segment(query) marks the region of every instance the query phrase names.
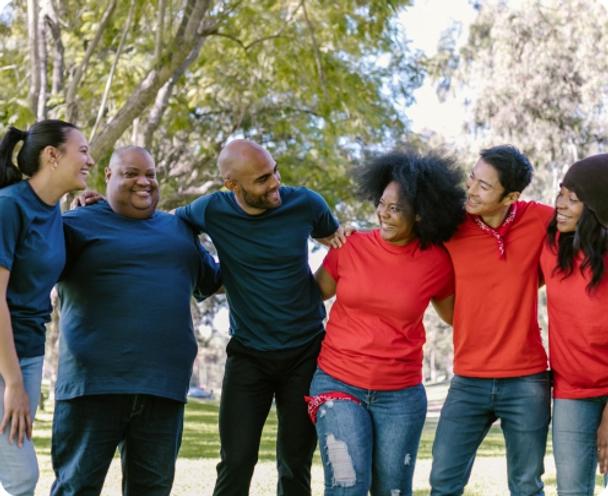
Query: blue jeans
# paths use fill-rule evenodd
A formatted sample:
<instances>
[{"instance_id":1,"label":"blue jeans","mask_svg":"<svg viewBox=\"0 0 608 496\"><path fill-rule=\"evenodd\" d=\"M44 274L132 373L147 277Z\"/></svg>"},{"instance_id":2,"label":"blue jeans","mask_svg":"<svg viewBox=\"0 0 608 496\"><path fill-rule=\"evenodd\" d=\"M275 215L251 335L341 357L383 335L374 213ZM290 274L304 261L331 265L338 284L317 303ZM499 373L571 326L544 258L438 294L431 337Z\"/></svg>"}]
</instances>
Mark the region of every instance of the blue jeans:
<instances>
[{"instance_id":1,"label":"blue jeans","mask_svg":"<svg viewBox=\"0 0 608 496\"><path fill-rule=\"evenodd\" d=\"M595 477L597 465L596 438L596 432L600 424L603 410L608 400L607 396L585 399L554 399L554 405L552 434L554 455L557 473L557 489L560 496L572 495L583 496L593 496L595 485Z\"/></svg>"},{"instance_id":2,"label":"blue jeans","mask_svg":"<svg viewBox=\"0 0 608 496\"><path fill-rule=\"evenodd\" d=\"M17 447L17 440L9 445L10 422L4 432L0 437L0 487L13 496L32 496L39 476L36 454L31 440L25 438L22 448ZM40 395L43 360L43 356L31 358L24 358L19 361L25 389L29 398L31 419L34 419ZM0 374L0 420L4 415L4 395L5 383ZM0 494L3 494L1 488Z\"/></svg>"},{"instance_id":3,"label":"blue jeans","mask_svg":"<svg viewBox=\"0 0 608 496\"><path fill-rule=\"evenodd\" d=\"M310 389L311 396L332 392L343 392L355 397L361 404L346 400L328 401L318 408L316 427L324 469L326 496L367 496L368 491L374 496L396 494L403 496L412 496L412 481L419 443L426 416L427 406L426 392L422 384L404 389L385 391L369 390L351 386L330 376L317 368Z\"/></svg>"},{"instance_id":4,"label":"blue jeans","mask_svg":"<svg viewBox=\"0 0 608 496\"><path fill-rule=\"evenodd\" d=\"M471 378L456 375L452 380L445 403L442 409L433 446L433 460L430 480L432 496L462 495L469 478L477 450L494 421L500 419L506 446L508 484L511 496L544 496L544 486L540 478L544 472L544 459L550 415L550 381L547 371L529 376L498 379Z\"/></svg>"},{"instance_id":5,"label":"blue jeans","mask_svg":"<svg viewBox=\"0 0 608 496\"><path fill-rule=\"evenodd\" d=\"M103 483L117 447L120 451L123 475L123 495L169 496L172 487L176 460L181 442L184 405L177 401L150 395L108 394L104 395L90 395L56 402L52 433L51 455L56 478L51 489L51 495L75 495L79 496L100 495Z\"/></svg>"}]
</instances>

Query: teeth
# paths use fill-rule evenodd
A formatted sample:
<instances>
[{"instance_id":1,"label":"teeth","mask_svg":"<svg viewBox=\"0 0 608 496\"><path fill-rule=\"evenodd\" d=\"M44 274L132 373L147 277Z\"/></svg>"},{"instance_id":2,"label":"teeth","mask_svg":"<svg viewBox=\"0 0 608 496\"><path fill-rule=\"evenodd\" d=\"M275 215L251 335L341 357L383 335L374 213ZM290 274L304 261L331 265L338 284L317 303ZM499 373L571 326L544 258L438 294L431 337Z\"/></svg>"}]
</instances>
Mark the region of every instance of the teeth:
<instances>
[{"instance_id":1,"label":"teeth","mask_svg":"<svg viewBox=\"0 0 608 496\"><path fill-rule=\"evenodd\" d=\"M567 217L562 214L557 214L557 219L563 221L570 220L571 218L572 217Z\"/></svg>"}]
</instances>

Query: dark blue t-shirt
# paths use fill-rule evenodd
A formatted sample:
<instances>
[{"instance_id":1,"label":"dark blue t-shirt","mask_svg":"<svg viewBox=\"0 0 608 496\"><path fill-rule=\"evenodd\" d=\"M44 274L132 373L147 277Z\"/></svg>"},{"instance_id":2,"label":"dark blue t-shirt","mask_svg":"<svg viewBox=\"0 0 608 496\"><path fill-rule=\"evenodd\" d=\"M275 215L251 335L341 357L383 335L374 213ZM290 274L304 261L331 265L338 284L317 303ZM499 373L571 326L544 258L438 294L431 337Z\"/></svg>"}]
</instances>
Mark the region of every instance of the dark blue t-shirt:
<instances>
[{"instance_id":1,"label":"dark blue t-shirt","mask_svg":"<svg viewBox=\"0 0 608 496\"><path fill-rule=\"evenodd\" d=\"M106 201L64 213L67 254L66 269L57 285L61 301L61 317L60 354L56 396L60 400L95 394L148 394L185 402L197 346L193 331L190 307L192 293L200 299L210 295L221 286L219 267L189 227L178 217L157 211L150 219L139 220L115 214Z\"/></svg>"},{"instance_id":2,"label":"dark blue t-shirt","mask_svg":"<svg viewBox=\"0 0 608 496\"><path fill-rule=\"evenodd\" d=\"M52 308L50 300L50 293L64 267L65 253L61 214L58 204L51 206L42 201L32 189L28 181L21 181L10 186L0 189L0 265L10 271L6 297L10 314L17 354L19 358L37 357L44 355L45 331L45 323L49 321Z\"/></svg>"},{"instance_id":3,"label":"dark blue t-shirt","mask_svg":"<svg viewBox=\"0 0 608 496\"><path fill-rule=\"evenodd\" d=\"M305 188L280 187L281 207L267 210L258 216L245 213L231 192L218 192L201 197L186 207L177 209L176 214L201 232L207 233L218 250L225 290L230 307L230 333L245 346L263 351L293 348L308 342L323 330L325 310L319 291L308 264L308 236L320 238L333 234L339 226L321 195Z\"/></svg>"}]
</instances>

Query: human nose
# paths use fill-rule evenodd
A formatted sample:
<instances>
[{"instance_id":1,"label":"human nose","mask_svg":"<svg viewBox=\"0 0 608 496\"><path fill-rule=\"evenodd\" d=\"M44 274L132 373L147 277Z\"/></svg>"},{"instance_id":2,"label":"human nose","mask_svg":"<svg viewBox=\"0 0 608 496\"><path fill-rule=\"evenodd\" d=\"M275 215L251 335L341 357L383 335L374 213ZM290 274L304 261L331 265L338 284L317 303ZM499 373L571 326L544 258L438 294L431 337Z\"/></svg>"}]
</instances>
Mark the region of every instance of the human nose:
<instances>
[{"instance_id":1,"label":"human nose","mask_svg":"<svg viewBox=\"0 0 608 496\"><path fill-rule=\"evenodd\" d=\"M564 209L565 207L565 202L563 196L564 195L558 195L556 201L556 208L559 209Z\"/></svg>"},{"instance_id":2,"label":"human nose","mask_svg":"<svg viewBox=\"0 0 608 496\"><path fill-rule=\"evenodd\" d=\"M280 186L281 182L281 177L279 172L277 170L277 172L273 174L274 184L273 182L272 188L277 188Z\"/></svg>"}]
</instances>

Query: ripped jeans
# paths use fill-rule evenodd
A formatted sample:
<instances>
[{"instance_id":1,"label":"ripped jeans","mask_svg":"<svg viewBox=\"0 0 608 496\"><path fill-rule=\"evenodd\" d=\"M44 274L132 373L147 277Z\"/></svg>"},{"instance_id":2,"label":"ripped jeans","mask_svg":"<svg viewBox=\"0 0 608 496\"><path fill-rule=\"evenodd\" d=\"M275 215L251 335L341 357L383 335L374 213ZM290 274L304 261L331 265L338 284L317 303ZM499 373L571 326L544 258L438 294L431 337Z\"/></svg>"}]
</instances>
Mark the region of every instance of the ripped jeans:
<instances>
[{"instance_id":1,"label":"ripped jeans","mask_svg":"<svg viewBox=\"0 0 608 496\"><path fill-rule=\"evenodd\" d=\"M316 427L325 474L325 496L367 496L368 491L374 496L411 496L414 468L420 439L425 420L427 405L426 393L422 384L404 389L384 391L361 389L333 378L317 367L310 389L311 397L324 393L337 392L347 393L362 403L345 400L328 401L320 406L317 412Z\"/></svg>"}]
</instances>

